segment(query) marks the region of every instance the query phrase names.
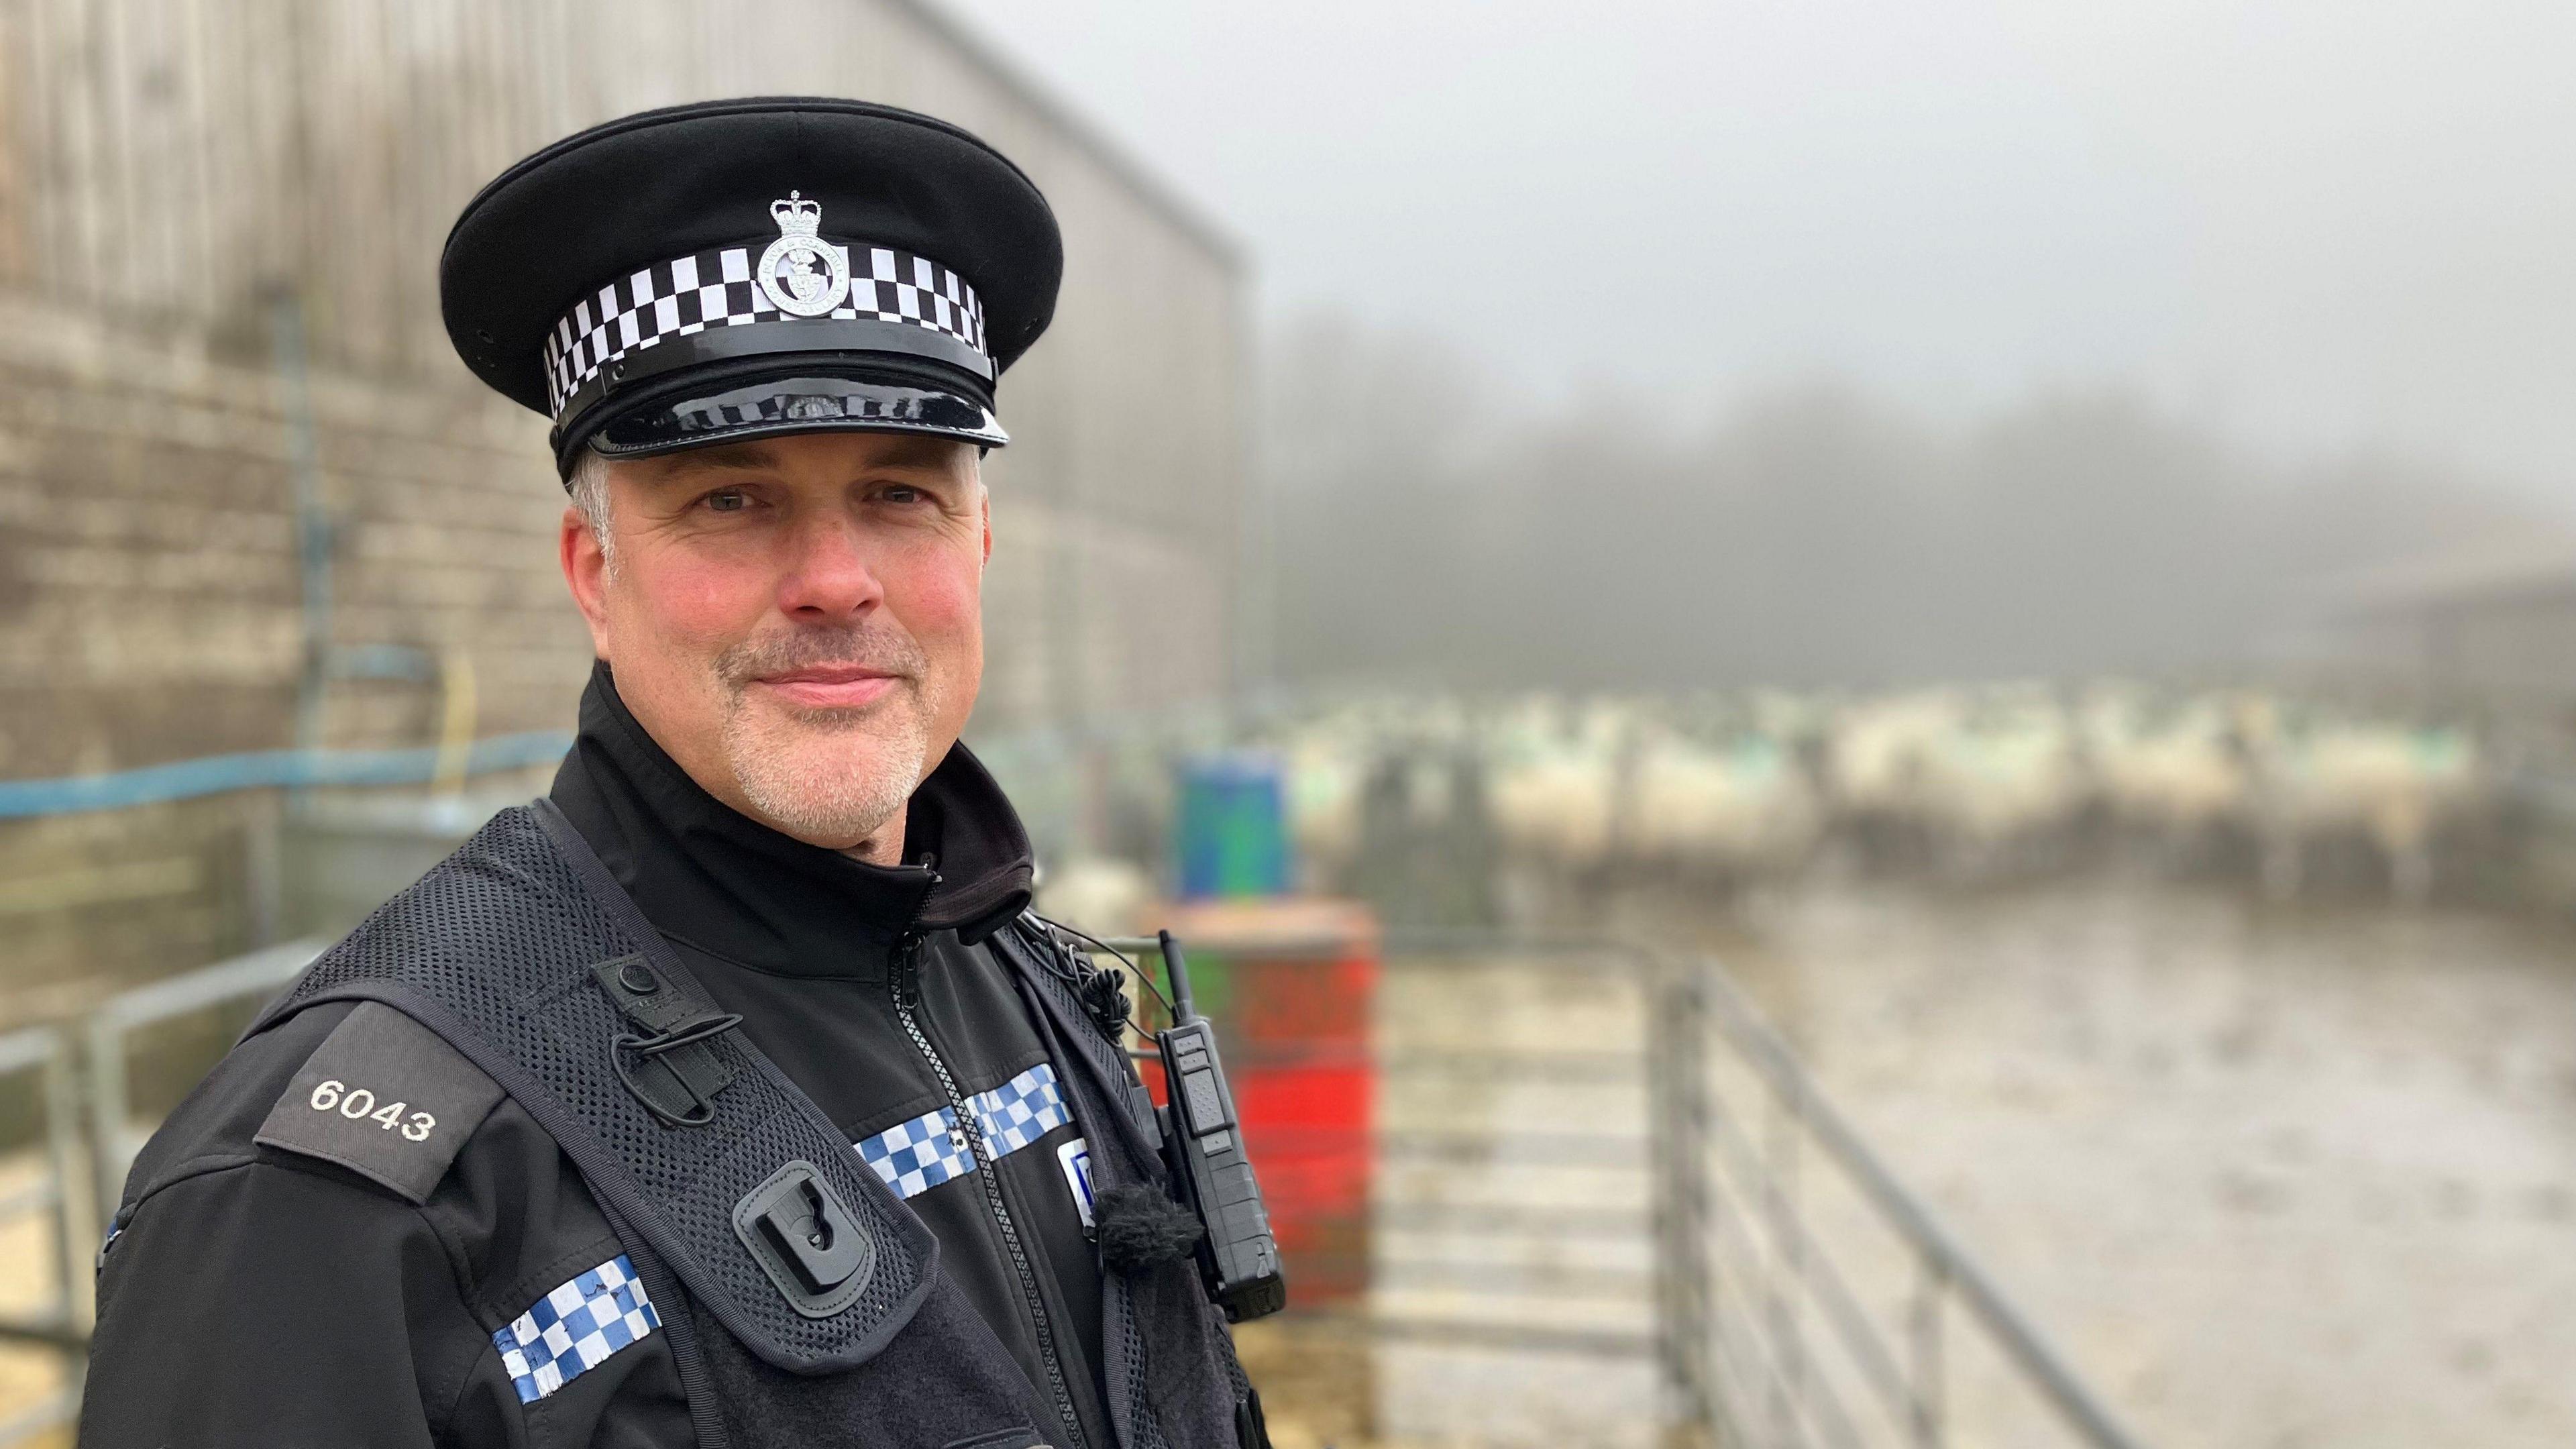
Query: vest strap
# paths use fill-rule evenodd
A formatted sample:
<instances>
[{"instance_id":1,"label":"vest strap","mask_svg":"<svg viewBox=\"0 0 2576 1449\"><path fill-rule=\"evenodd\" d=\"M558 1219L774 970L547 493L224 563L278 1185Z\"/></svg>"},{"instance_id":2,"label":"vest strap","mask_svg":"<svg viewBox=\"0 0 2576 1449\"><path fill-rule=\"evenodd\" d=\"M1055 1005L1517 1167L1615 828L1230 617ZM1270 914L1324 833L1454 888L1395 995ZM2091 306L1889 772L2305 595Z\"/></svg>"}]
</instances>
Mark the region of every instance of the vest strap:
<instances>
[{"instance_id":1,"label":"vest strap","mask_svg":"<svg viewBox=\"0 0 2576 1449\"><path fill-rule=\"evenodd\" d=\"M695 1297L760 1360L801 1376L835 1373L867 1363L907 1324L929 1293L938 1272L938 1241L865 1165L819 1108L732 1026L561 813L543 800L502 812L456 852L330 950L252 1027L255 1033L323 1000L379 1000L429 1029L486 1074L560 1144L613 1219L630 1226ZM825 1241L840 1245L827 1260L779 1259L761 1222L778 1220L782 1163L803 1167L796 1199L834 1217Z\"/></svg>"}]
</instances>

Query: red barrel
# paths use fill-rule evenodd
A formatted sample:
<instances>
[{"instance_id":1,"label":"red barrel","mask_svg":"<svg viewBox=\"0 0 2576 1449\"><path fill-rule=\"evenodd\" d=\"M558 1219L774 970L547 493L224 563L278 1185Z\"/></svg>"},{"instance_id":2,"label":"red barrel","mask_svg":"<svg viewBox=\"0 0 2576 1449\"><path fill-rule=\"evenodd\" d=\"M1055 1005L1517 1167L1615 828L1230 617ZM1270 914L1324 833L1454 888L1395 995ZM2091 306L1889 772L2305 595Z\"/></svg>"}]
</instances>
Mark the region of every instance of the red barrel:
<instances>
[{"instance_id":1,"label":"red barrel","mask_svg":"<svg viewBox=\"0 0 2576 1449\"><path fill-rule=\"evenodd\" d=\"M1354 1298L1365 1290L1368 1273L1375 1073L1370 1041L1379 959L1377 924L1365 908L1346 902L1301 898L1259 898L1199 902L1169 907L1164 920L1187 954L1197 1008L1215 1023L1246 1142L1287 1268L1292 1304L1303 1309Z\"/></svg>"}]
</instances>

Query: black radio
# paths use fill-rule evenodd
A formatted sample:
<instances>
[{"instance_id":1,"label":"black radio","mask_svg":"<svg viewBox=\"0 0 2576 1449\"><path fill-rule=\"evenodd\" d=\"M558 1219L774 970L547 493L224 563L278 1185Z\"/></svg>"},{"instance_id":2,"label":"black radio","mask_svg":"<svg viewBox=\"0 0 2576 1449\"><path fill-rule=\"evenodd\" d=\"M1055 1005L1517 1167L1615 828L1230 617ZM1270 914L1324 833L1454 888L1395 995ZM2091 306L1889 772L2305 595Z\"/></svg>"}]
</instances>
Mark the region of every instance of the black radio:
<instances>
[{"instance_id":1,"label":"black radio","mask_svg":"<svg viewBox=\"0 0 2576 1449\"><path fill-rule=\"evenodd\" d=\"M1206 1290L1231 1323L1275 1313L1286 1304L1286 1287L1277 1247L1243 1139L1211 1024L1194 1012L1184 957L1168 930L1157 937L1171 988L1172 1025L1154 1034L1169 1101L1159 1114L1165 1150L1184 1207L1194 1212L1204 1232L1195 1251Z\"/></svg>"}]
</instances>

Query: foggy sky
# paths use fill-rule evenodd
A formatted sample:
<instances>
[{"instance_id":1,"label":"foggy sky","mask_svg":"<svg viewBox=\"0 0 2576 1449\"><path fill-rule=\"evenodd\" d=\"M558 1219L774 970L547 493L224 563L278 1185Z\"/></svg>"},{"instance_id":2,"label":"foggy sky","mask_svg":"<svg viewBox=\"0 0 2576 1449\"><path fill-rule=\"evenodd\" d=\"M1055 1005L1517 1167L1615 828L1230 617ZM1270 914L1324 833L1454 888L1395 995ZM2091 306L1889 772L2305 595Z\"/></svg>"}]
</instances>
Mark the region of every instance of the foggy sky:
<instances>
[{"instance_id":1,"label":"foggy sky","mask_svg":"<svg viewBox=\"0 0 2576 1449\"><path fill-rule=\"evenodd\" d=\"M1838 379L1936 417L1967 418L2044 393L2114 386L2146 394L2282 461L2391 449L2493 473L2537 500L2576 502L2576 7L2561 0L2301 0L2231 4L2186 0L1808 0L1761 4L1444 0L1235 5L1188 0L938 0L1248 244L1267 317L1337 310L1371 326L1441 338L1543 406L1611 394L1635 414L1701 420L1787 382Z\"/></svg>"}]
</instances>

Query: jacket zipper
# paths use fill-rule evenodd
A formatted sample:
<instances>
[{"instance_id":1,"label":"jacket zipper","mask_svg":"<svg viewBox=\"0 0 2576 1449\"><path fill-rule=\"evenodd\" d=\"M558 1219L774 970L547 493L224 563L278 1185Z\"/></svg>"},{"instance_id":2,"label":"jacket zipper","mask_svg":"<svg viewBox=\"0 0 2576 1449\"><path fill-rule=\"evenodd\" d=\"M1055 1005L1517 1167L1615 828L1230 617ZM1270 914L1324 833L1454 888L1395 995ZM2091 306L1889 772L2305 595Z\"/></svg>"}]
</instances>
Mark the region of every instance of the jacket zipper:
<instances>
[{"instance_id":1,"label":"jacket zipper","mask_svg":"<svg viewBox=\"0 0 2576 1449\"><path fill-rule=\"evenodd\" d=\"M902 1026L938 1078L951 1113L975 1161L986 1203L1003 1237L1030 1314L1053 1397L1071 1449L1085 1449L1086 1442L1057 1353L1050 1317L1039 1291L1035 1274L1002 1194L988 1145L978 1122L945 1061L932 1045L919 1019L919 973L922 936L909 926L897 944L889 976L894 1004Z\"/></svg>"}]
</instances>

